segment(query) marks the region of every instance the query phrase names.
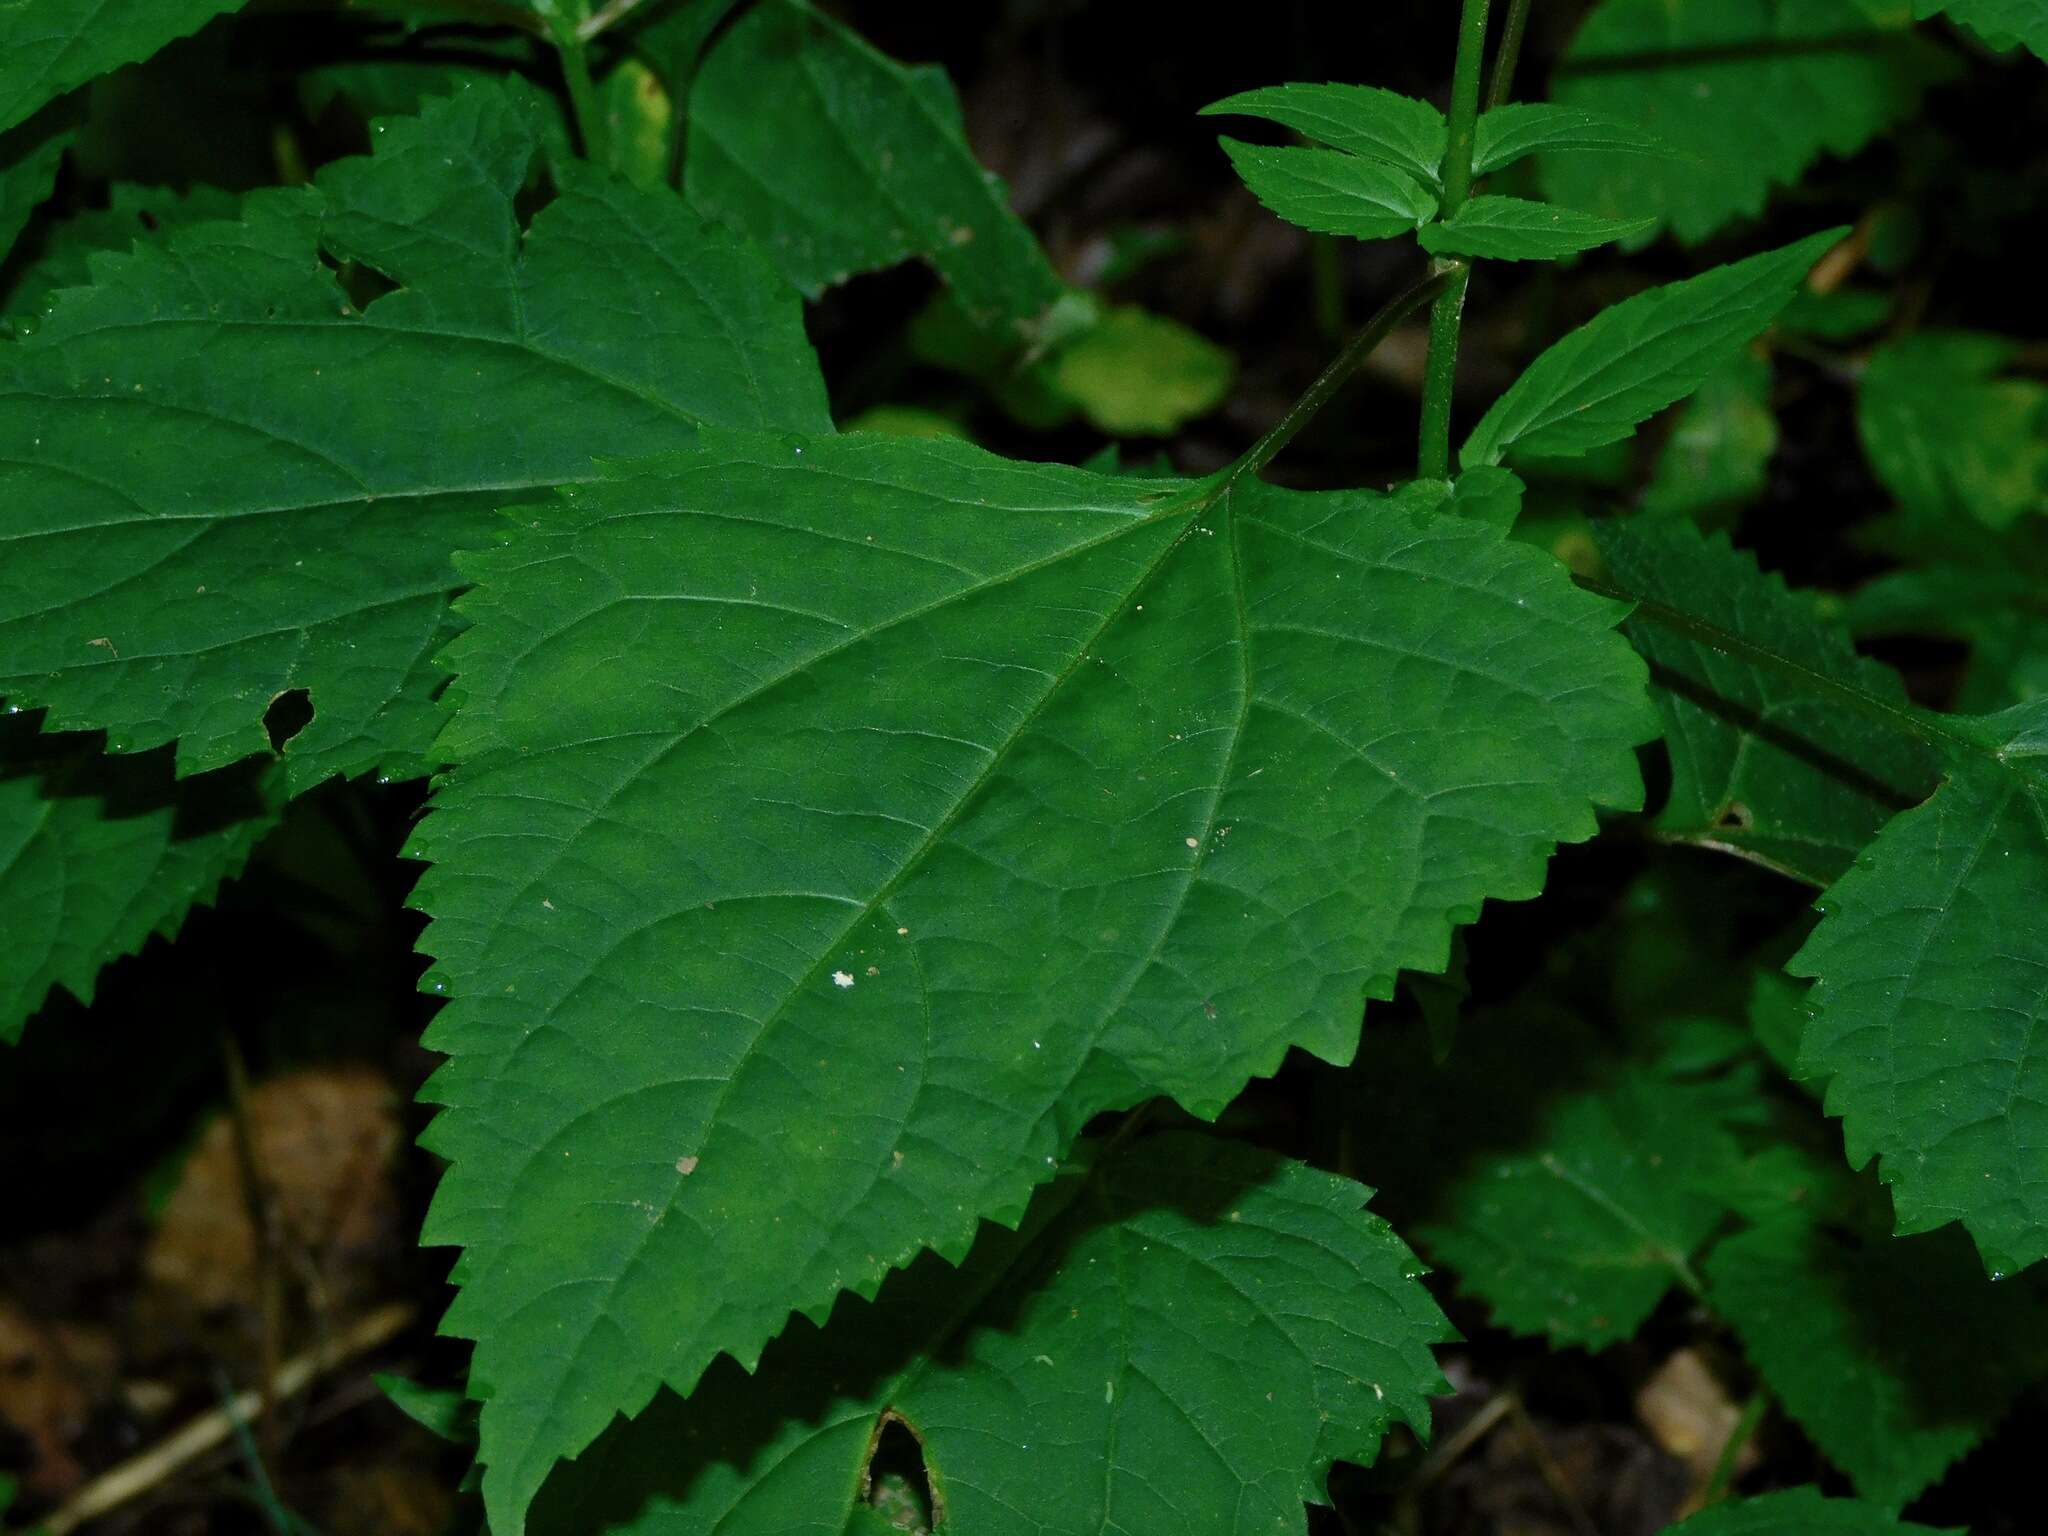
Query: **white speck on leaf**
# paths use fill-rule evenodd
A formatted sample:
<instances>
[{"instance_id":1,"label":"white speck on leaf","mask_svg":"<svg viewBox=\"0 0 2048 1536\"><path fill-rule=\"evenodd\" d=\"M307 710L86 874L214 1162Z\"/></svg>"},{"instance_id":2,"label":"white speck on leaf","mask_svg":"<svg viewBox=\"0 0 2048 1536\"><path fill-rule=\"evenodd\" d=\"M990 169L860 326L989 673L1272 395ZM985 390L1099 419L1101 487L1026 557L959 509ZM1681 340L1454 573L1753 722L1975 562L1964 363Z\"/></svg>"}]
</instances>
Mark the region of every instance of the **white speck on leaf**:
<instances>
[{"instance_id":1,"label":"white speck on leaf","mask_svg":"<svg viewBox=\"0 0 2048 1536\"><path fill-rule=\"evenodd\" d=\"M1193 849L1199 848L1199 838L1192 836L1185 838L1185 843L1188 848Z\"/></svg>"},{"instance_id":2,"label":"white speck on leaf","mask_svg":"<svg viewBox=\"0 0 2048 1536\"><path fill-rule=\"evenodd\" d=\"M677 1172L686 1178L693 1173L699 1165L700 1160L697 1156L689 1155L678 1159L675 1165Z\"/></svg>"},{"instance_id":3,"label":"white speck on leaf","mask_svg":"<svg viewBox=\"0 0 2048 1536\"><path fill-rule=\"evenodd\" d=\"M841 970L835 970L832 974L832 982L841 989L851 989L855 984L855 978L848 972Z\"/></svg>"}]
</instances>

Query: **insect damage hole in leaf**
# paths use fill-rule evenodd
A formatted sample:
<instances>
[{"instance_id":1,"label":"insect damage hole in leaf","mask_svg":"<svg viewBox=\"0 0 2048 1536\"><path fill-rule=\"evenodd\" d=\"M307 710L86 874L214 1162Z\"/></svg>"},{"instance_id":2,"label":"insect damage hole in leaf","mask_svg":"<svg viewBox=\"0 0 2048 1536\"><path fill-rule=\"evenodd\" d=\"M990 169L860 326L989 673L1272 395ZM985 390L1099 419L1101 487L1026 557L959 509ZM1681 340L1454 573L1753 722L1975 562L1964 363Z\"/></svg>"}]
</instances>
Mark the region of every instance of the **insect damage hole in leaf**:
<instances>
[{"instance_id":1,"label":"insect damage hole in leaf","mask_svg":"<svg viewBox=\"0 0 2048 1536\"><path fill-rule=\"evenodd\" d=\"M861 1501L877 1512L893 1528L908 1531L935 1531L945 1520L945 1503L929 1470L923 1438L909 1419L891 1407L881 1414L861 1477Z\"/></svg>"},{"instance_id":2,"label":"insect damage hole in leaf","mask_svg":"<svg viewBox=\"0 0 2048 1536\"><path fill-rule=\"evenodd\" d=\"M279 692L271 701L263 717L263 726L273 751L282 751L314 718L314 710L309 691L301 686Z\"/></svg>"}]
</instances>

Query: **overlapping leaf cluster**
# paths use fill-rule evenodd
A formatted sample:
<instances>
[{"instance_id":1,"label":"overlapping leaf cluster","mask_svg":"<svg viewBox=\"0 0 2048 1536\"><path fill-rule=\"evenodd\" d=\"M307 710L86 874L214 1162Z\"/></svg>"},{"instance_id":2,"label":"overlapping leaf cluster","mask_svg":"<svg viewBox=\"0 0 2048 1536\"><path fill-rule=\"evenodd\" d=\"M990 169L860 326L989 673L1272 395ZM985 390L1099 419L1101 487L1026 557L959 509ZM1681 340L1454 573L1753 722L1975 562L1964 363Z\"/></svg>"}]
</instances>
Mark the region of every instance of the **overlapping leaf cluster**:
<instances>
[{"instance_id":1,"label":"overlapping leaf cluster","mask_svg":"<svg viewBox=\"0 0 2048 1536\"><path fill-rule=\"evenodd\" d=\"M1626 298L1541 352L1471 428L1455 480L1306 494L1261 481L1261 453L1199 480L1012 462L970 445L835 431L800 304L850 274L917 257L947 284L925 341L995 389L1141 434L1212 405L1230 370L1184 333L1174 401L1103 361L1169 324L1071 291L969 150L944 77L899 66L802 1L695 3L641 18L582 115L469 57L322 83L407 109L301 187L171 198L134 186L55 233L1 301L0 898L36 919L10 935L0 1031L180 920L244 862L288 798L339 774L438 775L414 842L436 995L433 1149L449 1161L424 1238L461 1249L448 1331L471 1340L482 1479L495 1530L841 1530L861 1517L884 1435L916 1437L938 1520L965 1531L1032 1530L1038 1500L1093 1528L1299 1529L1335 1458L1369 1462L1396 1423L1424 1432L1447 1324L1361 1185L1191 1128L1083 1136L1094 1117L1163 1100L1206 1122L1290 1050L1351 1062L1364 1003L1449 963L1454 932L1494 900L1536 896L1552 851L1643 803L1636 749L1661 734L1672 770L1655 835L1735 851L1825 888L1794 993L1757 953L1709 956L1779 1008L1596 1006L1553 985L1466 1019L1451 1055L1389 1032L1351 1069L1349 1112L1384 1209L1505 1327L1595 1347L1630 1336L1676 1286L1724 1320L1787 1411L1871 1504L1787 1494L1704 1512L1686 1533L1877 1529L1989 1429L2044 1361L2033 1292L1984 1279L2048 1257L2048 714L2011 684L2038 654L2016 639L1980 716L1930 714L1805 599L1684 519L1739 504L1769 452L1769 364L1751 351L1839 230ZM1734 20L1609 0L1588 20L1556 102L1492 107L1459 167L1437 108L1364 85L1281 85L1217 102L1310 142L1224 147L1261 202L1312 231L1416 242L1438 261L1553 259L1668 227L1693 240L1908 111L1944 56L1830 1L1760 3ZM1998 339L1938 332L1885 343L1859 376L1871 465L1901 505L1893 540L1963 516L2000 552L2039 526L2042 397ZM7 22L0 241L46 196L67 141L54 98L227 7L108 8L91 30L44 0ZM1601 522L1587 579L1513 534L1521 463L1606 449L1702 387L1639 515ZM1738 169L1717 161L1790 88L1818 104ZM1859 1182L1816 1115L1770 1084L1766 1051L1824 1094ZM1462 191L1535 155L1551 201ZM2039 48L2026 17L1955 3L1953 21ZM576 74L589 8L535 7ZM1685 51L1813 38L1771 69ZM1696 74L1726 94L1681 129L1665 97Z\"/></svg>"}]
</instances>

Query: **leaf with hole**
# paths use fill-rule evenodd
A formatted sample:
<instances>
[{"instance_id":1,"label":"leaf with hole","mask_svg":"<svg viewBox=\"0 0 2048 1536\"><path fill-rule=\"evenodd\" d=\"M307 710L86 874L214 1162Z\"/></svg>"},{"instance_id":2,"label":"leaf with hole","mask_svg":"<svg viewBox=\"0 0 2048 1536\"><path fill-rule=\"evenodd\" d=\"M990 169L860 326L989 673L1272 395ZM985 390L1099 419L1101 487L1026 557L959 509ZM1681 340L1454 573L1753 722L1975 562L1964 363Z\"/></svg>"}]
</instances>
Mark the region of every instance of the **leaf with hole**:
<instances>
[{"instance_id":1,"label":"leaf with hole","mask_svg":"<svg viewBox=\"0 0 2048 1536\"><path fill-rule=\"evenodd\" d=\"M877 1491L878 1462L895 1435L919 1455L937 1526L998 1536L1035 1536L1052 1516L1062 1529L1306 1532L1304 1503L1328 1503L1326 1480L1334 1459L1370 1464L1385 1433L1401 1422L1426 1436L1430 1396L1444 1386L1430 1351L1451 1329L1416 1277L1420 1266L1383 1222L1359 1209L1368 1190L1255 1149L1173 1131L1120 1148L1084 1143L1033 1201L1017 1231L987 1225L959 1268L929 1254L884 1284L874 1302L844 1297L821 1329L800 1321L769 1347L752 1375L722 1359L687 1401L665 1392L636 1423L617 1425L543 1490L528 1528L536 1536L681 1536L715 1527L729 1536L837 1535Z\"/></svg>"},{"instance_id":2,"label":"leaf with hole","mask_svg":"<svg viewBox=\"0 0 2048 1536\"><path fill-rule=\"evenodd\" d=\"M1904 687L1891 669L1857 655L1848 636L1819 616L1811 596L1758 569L1752 556L1677 519L1596 522L1591 529L1609 580L1638 605L1626 631L1649 664L1671 764L1672 786L1654 824L1661 836L1738 854L1820 887L1838 878L1893 814L1926 798L1936 782L1940 762L1918 739Z\"/></svg>"},{"instance_id":3,"label":"leaf with hole","mask_svg":"<svg viewBox=\"0 0 2048 1536\"><path fill-rule=\"evenodd\" d=\"M794 298L738 240L704 223L669 192L643 193L572 164L554 168L560 192L522 233L513 204L536 168L539 140L526 90L472 84L420 116L380 123L375 157L333 163L311 188L251 193L237 222L196 223L128 254L96 257L93 288L60 292L32 334L0 349L0 504L20 508L0 538L0 689L23 705L47 705L52 729L105 727L112 751L141 750L176 738L180 772L207 770L269 747L261 717L278 694L307 689L313 717L285 752L294 788L426 752L441 717L432 653L447 639L453 548L490 538L498 507L595 474L592 456L688 445L700 420L821 429L826 405ZM399 284L361 309L319 262L321 252Z\"/></svg>"},{"instance_id":4,"label":"leaf with hole","mask_svg":"<svg viewBox=\"0 0 2048 1536\"><path fill-rule=\"evenodd\" d=\"M721 1350L750 1365L793 1308L815 1315L931 1246L957 1257L982 1216L1012 1221L1089 1116L1163 1093L1207 1118L1293 1045L1339 1061L1354 1049L1362 999L1389 994L1399 969L1435 970L1483 899L1533 896L1552 845L1593 833L1592 803L1628 805L1640 794L1630 745L1649 731L1637 659L1554 562L1478 519L1435 515L1446 486L1304 495L1245 480L1161 481L1007 462L959 443L707 432L701 449L515 516L504 548L468 556L448 776L416 838L434 989L452 997L427 1040L450 1057L427 1090L444 1108L428 1139L450 1161L427 1240L466 1246L450 1330L478 1340L474 1369L493 1522L509 1532L548 1468L667 1385L685 1393Z\"/></svg>"}]
</instances>

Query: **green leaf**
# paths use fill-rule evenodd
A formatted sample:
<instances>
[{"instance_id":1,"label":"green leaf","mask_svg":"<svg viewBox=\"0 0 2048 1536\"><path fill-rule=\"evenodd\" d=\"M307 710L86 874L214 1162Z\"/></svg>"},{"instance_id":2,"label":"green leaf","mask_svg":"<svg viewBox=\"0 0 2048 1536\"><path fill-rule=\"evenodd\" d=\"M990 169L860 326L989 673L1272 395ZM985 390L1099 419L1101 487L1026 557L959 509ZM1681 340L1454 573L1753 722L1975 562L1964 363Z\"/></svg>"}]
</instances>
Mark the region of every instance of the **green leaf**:
<instances>
[{"instance_id":1,"label":"green leaf","mask_svg":"<svg viewBox=\"0 0 2048 1536\"><path fill-rule=\"evenodd\" d=\"M452 549L491 537L499 507L593 474L592 457L689 444L700 420L819 429L829 419L794 297L745 246L694 216L672 193L641 193L571 163L555 167L558 195L522 233L513 210L539 144L526 91L473 85L414 119L381 123L376 157L331 164L314 187L251 194L240 222L192 225L161 247L96 258L97 287L61 293L32 335L0 352L0 693L48 708L53 729L105 728L117 753L177 740L180 772L200 771L270 747L261 716L282 692L308 690L313 719L285 750L294 789L404 753L424 754L442 716L431 655L447 637ZM359 314L318 259L321 253L380 272L400 285Z\"/></svg>"},{"instance_id":2,"label":"green leaf","mask_svg":"<svg viewBox=\"0 0 2048 1536\"><path fill-rule=\"evenodd\" d=\"M1670 161L1633 155L1544 155L1538 165L1545 197L1609 218L1652 215L1687 243L1699 243L1736 218L1760 214L1772 187L1794 184L1822 154L1851 155L1883 131L1912 117L1926 88L1955 73L1950 57L1921 36L1877 21L1862 0L1604 0L1585 19L1554 74L1553 94L1560 105L1600 112L1688 149L1692 158Z\"/></svg>"},{"instance_id":3,"label":"green leaf","mask_svg":"<svg viewBox=\"0 0 2048 1536\"><path fill-rule=\"evenodd\" d=\"M1687 158L1653 133L1629 121L1599 113L1548 103L1513 103L1494 107L1481 114L1476 124L1473 171L1475 178L1493 173L1533 153L1589 152Z\"/></svg>"},{"instance_id":4,"label":"green leaf","mask_svg":"<svg viewBox=\"0 0 2048 1536\"><path fill-rule=\"evenodd\" d=\"M2044 1359L2038 1299L2017 1285L1988 1282L1966 1237L1954 1230L1901 1238L1887 1236L1887 1211L1844 1221L1836 1212L1855 1203L1852 1195L1819 1192L1849 1182L1838 1166L1806 1170L1812 1189L1776 1217L1719 1243L1706 1261L1710 1306L1740 1335L1747 1356L1786 1411L1866 1499L1895 1509L1918 1495L1997 1425L2021 1388L2037 1378Z\"/></svg>"},{"instance_id":5,"label":"green leaf","mask_svg":"<svg viewBox=\"0 0 2048 1536\"><path fill-rule=\"evenodd\" d=\"M1177 322L1134 307L1118 307L1058 351L1051 363L1050 383L1079 408L1094 427L1117 436L1168 435L1221 404L1236 374L1234 355Z\"/></svg>"},{"instance_id":6,"label":"green leaf","mask_svg":"<svg viewBox=\"0 0 2048 1536\"><path fill-rule=\"evenodd\" d=\"M1649 227L1648 220L1610 220L1528 200L1504 196L1482 195L1468 199L1449 220L1427 225L1419 232L1419 243L1433 254L1509 259L1554 259L1626 238Z\"/></svg>"},{"instance_id":7,"label":"green leaf","mask_svg":"<svg viewBox=\"0 0 2048 1536\"><path fill-rule=\"evenodd\" d=\"M1638 1060L1602 1047L1587 1028L1551 1009L1518 1007L1467 1020L1445 1069L1435 1070L1421 1033L1374 1030L1352 1080L1358 1093L1350 1108L1354 1152L1362 1173L1381 1179L1388 1210L1432 1260L1450 1270L1461 1290L1485 1301L1497 1325L1565 1345L1600 1347L1631 1335L1675 1282L1699 1290L1691 1258L1723 1218L1715 1188L1737 1162L1736 1148L1719 1122L1726 1089L1715 1080L1681 1078L1667 1059Z\"/></svg>"},{"instance_id":8,"label":"green leaf","mask_svg":"<svg viewBox=\"0 0 2048 1536\"><path fill-rule=\"evenodd\" d=\"M1427 1435L1428 1395L1444 1388L1429 1349L1451 1330L1416 1277L1420 1266L1384 1223L1360 1210L1361 1186L1263 1152L1194 1134L1166 1132L1121 1152L1086 1145L1034 1201L1018 1232L987 1226L960 1268L929 1254L887 1282L875 1303L843 1299L822 1331L800 1322L769 1348L752 1376L721 1360L687 1402L665 1393L636 1424L617 1426L548 1485L528 1527L536 1533L674 1536L716 1528L727 1536L839 1533L860 1506L881 1431L894 1424L916 1436L942 1528L1001 1536L1068 1530L1306 1532L1304 1502L1327 1503L1326 1478L1334 1459L1368 1463L1395 1422Z\"/></svg>"},{"instance_id":9,"label":"green leaf","mask_svg":"<svg viewBox=\"0 0 2048 1536\"><path fill-rule=\"evenodd\" d=\"M2048 1052L2038 1048L2048 1019L2048 772L2043 772L2048 702L2039 701L1964 724L1987 743L1984 753L1958 752L1943 785L1927 803L1893 818L1851 871L1819 898L1823 921L1787 968L1817 980L1801 1060L1807 1074L1828 1079L1825 1109L1841 1117L1851 1166L1878 1158L1880 1175L1892 1188L1900 1232L1920 1232L1960 1219L1995 1275L2016 1271L2048 1254L2048 1185L2038 1174L2048 1141Z\"/></svg>"},{"instance_id":10,"label":"green leaf","mask_svg":"<svg viewBox=\"0 0 2048 1536\"><path fill-rule=\"evenodd\" d=\"M1444 115L1429 103L1380 88L1360 85L1296 83L1241 92L1202 108L1200 115L1240 115L1267 119L1292 129L1312 141L1409 174L1432 188L1440 186L1440 172L1446 149L1447 127Z\"/></svg>"},{"instance_id":11,"label":"green leaf","mask_svg":"<svg viewBox=\"0 0 2048 1536\"><path fill-rule=\"evenodd\" d=\"M60 289L90 286L92 260L102 252L125 253L137 244L158 244L171 233L192 224L234 218L240 206L240 196L218 188L197 184L183 191L116 183L108 191L108 208L85 210L52 224L35 257L21 268L15 282L0 298L0 314L21 317L39 316Z\"/></svg>"},{"instance_id":12,"label":"green leaf","mask_svg":"<svg viewBox=\"0 0 2048 1536\"><path fill-rule=\"evenodd\" d=\"M124 758L103 755L90 737L39 734L33 713L0 712L0 908L7 912L6 965L0 968L0 1042L11 1043L57 985L89 1003L98 971L107 961L137 951L153 933L174 938L191 906L211 901L223 880L238 872L261 837L275 824L282 788L274 759L254 759L211 773L177 781L168 749Z\"/></svg>"},{"instance_id":13,"label":"green leaf","mask_svg":"<svg viewBox=\"0 0 2048 1536\"><path fill-rule=\"evenodd\" d=\"M1969 28L1991 45L2005 50L2022 44L2042 60L2048 60L2048 7L2039 0L1913 0L1913 14L1922 21L1938 14Z\"/></svg>"},{"instance_id":14,"label":"green leaf","mask_svg":"<svg viewBox=\"0 0 2048 1536\"><path fill-rule=\"evenodd\" d=\"M473 1444L475 1439L475 1404L460 1389L436 1389L392 1373L376 1373L371 1377L379 1391L405 1416L442 1439L461 1444Z\"/></svg>"},{"instance_id":15,"label":"green leaf","mask_svg":"<svg viewBox=\"0 0 2048 1536\"><path fill-rule=\"evenodd\" d=\"M1825 1499L1816 1488L1800 1487L1746 1499L1716 1504L1667 1529L1667 1536L1944 1536L1936 1528L1900 1521L1895 1513L1879 1505L1851 1499ZM1945 1536L1965 1536L1961 1531L1950 1531Z\"/></svg>"},{"instance_id":16,"label":"green leaf","mask_svg":"<svg viewBox=\"0 0 2048 1536\"><path fill-rule=\"evenodd\" d=\"M1762 492L1779 440L1778 422L1771 408L1772 367L1766 358L1746 350L1709 374L1682 410L1662 447L1642 500L1645 512L1687 517L1702 521L1737 510Z\"/></svg>"},{"instance_id":17,"label":"green leaf","mask_svg":"<svg viewBox=\"0 0 2048 1536\"><path fill-rule=\"evenodd\" d=\"M1436 197L1409 174L1352 155L1321 148L1256 146L1224 137L1219 140L1239 176L1264 206L1285 220L1312 231L1368 239L1386 238L1415 230L1436 212Z\"/></svg>"},{"instance_id":18,"label":"green leaf","mask_svg":"<svg viewBox=\"0 0 2048 1536\"><path fill-rule=\"evenodd\" d=\"M169 42L195 31L215 15L237 8L242 0L11 0L0 12L0 132L26 120L52 99L118 66L144 59Z\"/></svg>"},{"instance_id":19,"label":"green leaf","mask_svg":"<svg viewBox=\"0 0 2048 1536\"><path fill-rule=\"evenodd\" d=\"M1819 617L1809 595L1788 590L1780 576L1759 572L1753 557L1676 519L1595 522L1592 532L1612 582L1641 605L1626 632L1649 663L1672 768L1672 791L1654 823L1661 836L1732 852L1821 887L1840 876L1892 815L1926 797L1936 781L1938 761L1915 737L1904 688L1892 670L1857 655L1848 637ZM1828 679L1856 691L1878 710L1876 716L1826 688ZM1730 636L1747 654L1731 654L1715 637ZM1688 627L1687 619L1704 620L1708 629Z\"/></svg>"},{"instance_id":20,"label":"green leaf","mask_svg":"<svg viewBox=\"0 0 2048 1536\"><path fill-rule=\"evenodd\" d=\"M1543 352L1487 411L1460 451L1465 466L1497 463L1510 445L1537 454L1572 455L1627 437L1642 420L1685 396L1769 324L1816 260L1845 233L1839 228L1639 294L1606 309Z\"/></svg>"},{"instance_id":21,"label":"green leaf","mask_svg":"<svg viewBox=\"0 0 2048 1536\"><path fill-rule=\"evenodd\" d=\"M1031 325L1060 298L1065 289L1031 232L1008 206L1004 190L975 160L966 141L957 99L943 70L902 67L802 0L764 0L742 16L707 53L691 94L685 186L692 205L753 237L790 281L811 296L857 273L887 267L916 254L933 264L977 326L1029 341Z\"/></svg>"},{"instance_id":22,"label":"green leaf","mask_svg":"<svg viewBox=\"0 0 2048 1536\"><path fill-rule=\"evenodd\" d=\"M1006 462L959 443L705 432L704 448L517 517L509 544L468 558L449 775L416 839L434 989L453 997L427 1036L449 1058L426 1092L445 1106L428 1139L450 1161L426 1240L468 1245L449 1330L473 1338L493 1522L508 1534L549 1467L666 1384L686 1392L720 1350L750 1366L793 1307L813 1315L929 1246L957 1257L981 1216L1011 1221L1089 1116L1163 1092L1207 1118L1293 1045L1339 1061L1355 1048L1361 999L1389 994L1399 969L1441 969L1452 929L1489 897L1533 896L1552 845L1594 831L1589 801L1628 805L1640 795L1630 744L1647 733L1639 662L1551 560L1476 519L1431 515L1447 488L1305 495L1246 481L1165 482Z\"/></svg>"},{"instance_id":23,"label":"green leaf","mask_svg":"<svg viewBox=\"0 0 2048 1536\"><path fill-rule=\"evenodd\" d=\"M57 119L61 109L53 109L45 116L0 133L0 262L5 260L34 211L50 194L63 155L74 135L74 130Z\"/></svg>"},{"instance_id":24,"label":"green leaf","mask_svg":"<svg viewBox=\"0 0 2048 1536\"><path fill-rule=\"evenodd\" d=\"M2018 344L2002 336L1956 331L1920 331L1883 344L1872 353L1858 393L1857 427L1871 464L1888 489L1912 511L1934 518L1973 517L1994 529L2004 529L2025 515L2048 512L2048 385L2032 379L1997 377L2019 351Z\"/></svg>"}]
</instances>

